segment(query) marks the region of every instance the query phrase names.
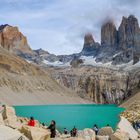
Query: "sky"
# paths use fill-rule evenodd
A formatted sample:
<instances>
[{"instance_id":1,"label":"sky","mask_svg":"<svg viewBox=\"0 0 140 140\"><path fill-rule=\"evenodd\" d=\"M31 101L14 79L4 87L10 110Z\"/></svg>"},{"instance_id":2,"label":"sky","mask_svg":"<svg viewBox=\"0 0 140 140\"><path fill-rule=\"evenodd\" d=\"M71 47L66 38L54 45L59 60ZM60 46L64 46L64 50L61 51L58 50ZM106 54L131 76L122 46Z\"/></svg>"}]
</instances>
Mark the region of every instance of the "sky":
<instances>
[{"instance_id":1,"label":"sky","mask_svg":"<svg viewBox=\"0 0 140 140\"><path fill-rule=\"evenodd\" d=\"M95 41L100 42L100 32L102 24L108 20L113 20L117 28L120 23L123 16L128 16L131 14L135 15L140 21L140 0L0 0L0 24L8 24L14 26L18 26L19 30L27 37L28 43L32 49L37 49L41 48L51 53L56 54L70 54L80 52L82 49L84 41L83 39L85 34L90 32L93 36Z\"/></svg>"}]
</instances>

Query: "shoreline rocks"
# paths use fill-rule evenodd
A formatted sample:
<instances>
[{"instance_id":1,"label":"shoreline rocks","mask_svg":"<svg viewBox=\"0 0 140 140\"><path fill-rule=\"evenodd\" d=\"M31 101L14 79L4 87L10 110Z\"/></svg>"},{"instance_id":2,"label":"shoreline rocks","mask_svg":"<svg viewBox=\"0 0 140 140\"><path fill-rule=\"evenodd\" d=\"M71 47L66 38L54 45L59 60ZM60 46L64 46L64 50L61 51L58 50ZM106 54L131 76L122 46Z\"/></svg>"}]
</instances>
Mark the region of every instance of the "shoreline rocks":
<instances>
[{"instance_id":1,"label":"shoreline rocks","mask_svg":"<svg viewBox=\"0 0 140 140\"><path fill-rule=\"evenodd\" d=\"M36 125L35 127L31 127L27 125L27 123L29 119L16 116L14 108L7 106L5 106L3 111L0 114L0 140L20 140L18 139L25 140L50 140L50 131L44 127L36 120ZM112 131L114 130L110 127L104 127L100 129L98 135L95 135L95 133L92 129L88 128L86 128L83 130L78 131L77 137L71 137L69 133L68 135L61 134L58 132L60 134L51 140L131 140L138 140L139 134L132 126L131 124L126 118L122 117L120 119L120 122L118 123L116 131ZM8 124L7 122L8 119Z\"/></svg>"}]
</instances>

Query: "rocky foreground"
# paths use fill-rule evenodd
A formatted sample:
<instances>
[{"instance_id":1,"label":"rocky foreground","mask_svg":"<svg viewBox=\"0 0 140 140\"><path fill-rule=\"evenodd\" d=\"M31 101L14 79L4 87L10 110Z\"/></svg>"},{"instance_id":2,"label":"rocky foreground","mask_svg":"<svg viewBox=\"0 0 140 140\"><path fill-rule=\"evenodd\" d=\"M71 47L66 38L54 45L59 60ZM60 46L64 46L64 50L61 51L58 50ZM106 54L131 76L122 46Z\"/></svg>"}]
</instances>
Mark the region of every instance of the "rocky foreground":
<instances>
[{"instance_id":1,"label":"rocky foreground","mask_svg":"<svg viewBox=\"0 0 140 140\"><path fill-rule=\"evenodd\" d=\"M15 114L15 112L14 108L8 106L4 106L1 110L0 117L0 140L49 140L50 138L50 133L48 129L40 124L37 120L36 122L36 126L34 127L27 126L28 119L26 118L17 117ZM131 125L131 124L126 118L122 117L121 118L119 123L118 123L115 131L110 127L104 127L100 129L97 136L96 136L94 131L92 129L88 128L86 128L83 130L78 131L78 133L77 137L70 137L70 135L65 135L58 132L56 138L53 139L56 140L110 140L127 140L131 139L132 140L136 140L138 139L140 135L139 134Z\"/></svg>"}]
</instances>

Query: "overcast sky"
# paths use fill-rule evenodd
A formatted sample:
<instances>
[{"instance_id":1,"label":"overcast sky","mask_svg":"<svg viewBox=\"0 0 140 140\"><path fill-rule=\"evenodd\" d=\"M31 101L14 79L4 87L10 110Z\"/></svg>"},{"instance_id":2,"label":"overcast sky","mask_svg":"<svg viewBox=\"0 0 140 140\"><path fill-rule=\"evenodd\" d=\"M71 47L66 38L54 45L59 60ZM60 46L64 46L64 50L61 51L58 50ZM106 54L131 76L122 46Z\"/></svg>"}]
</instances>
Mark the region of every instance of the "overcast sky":
<instances>
[{"instance_id":1,"label":"overcast sky","mask_svg":"<svg viewBox=\"0 0 140 140\"><path fill-rule=\"evenodd\" d=\"M14 26L18 26L20 31L27 37L29 45L32 49L36 49L43 48L51 53L58 54L69 54L81 51L83 44L83 37L86 32L92 32L93 36L96 41L100 42L100 29L102 25L105 21L109 19L113 19L117 27L120 24L122 16L127 16L131 14L135 15L140 21L140 0L0 0L0 24L9 24Z\"/></svg>"}]
</instances>

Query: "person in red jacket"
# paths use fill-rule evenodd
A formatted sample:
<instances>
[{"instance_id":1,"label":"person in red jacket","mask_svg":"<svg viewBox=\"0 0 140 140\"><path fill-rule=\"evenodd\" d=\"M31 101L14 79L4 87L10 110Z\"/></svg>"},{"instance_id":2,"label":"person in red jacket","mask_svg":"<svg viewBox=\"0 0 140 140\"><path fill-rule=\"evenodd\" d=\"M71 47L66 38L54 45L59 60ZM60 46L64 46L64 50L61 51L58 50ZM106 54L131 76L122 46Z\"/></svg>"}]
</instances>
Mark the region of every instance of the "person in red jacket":
<instances>
[{"instance_id":1,"label":"person in red jacket","mask_svg":"<svg viewBox=\"0 0 140 140\"><path fill-rule=\"evenodd\" d=\"M35 121L33 117L30 117L30 119L28 123L28 126L33 126L34 128L35 124Z\"/></svg>"}]
</instances>

